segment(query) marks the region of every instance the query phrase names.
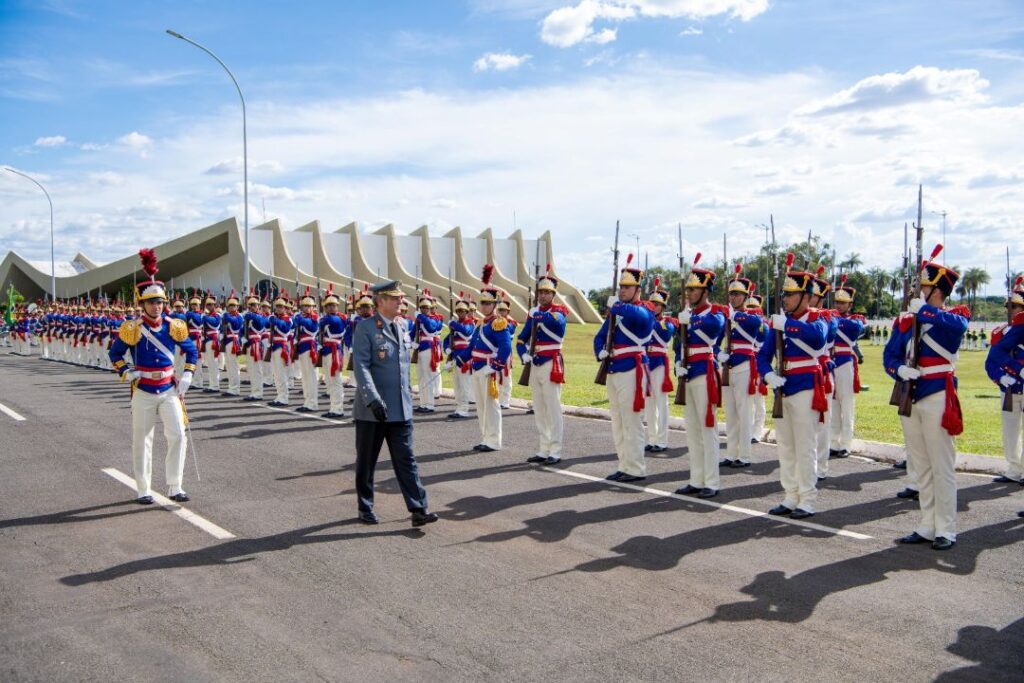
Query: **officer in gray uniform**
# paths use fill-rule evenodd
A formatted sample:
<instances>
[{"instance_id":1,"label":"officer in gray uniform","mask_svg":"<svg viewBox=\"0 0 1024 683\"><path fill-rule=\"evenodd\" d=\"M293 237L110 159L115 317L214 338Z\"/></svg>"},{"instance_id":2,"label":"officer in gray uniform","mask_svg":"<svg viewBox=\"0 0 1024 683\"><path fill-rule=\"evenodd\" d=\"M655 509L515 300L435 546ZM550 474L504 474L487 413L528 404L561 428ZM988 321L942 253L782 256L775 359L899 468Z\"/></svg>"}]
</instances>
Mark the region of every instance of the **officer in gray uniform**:
<instances>
[{"instance_id":1,"label":"officer in gray uniform","mask_svg":"<svg viewBox=\"0 0 1024 683\"><path fill-rule=\"evenodd\" d=\"M404 295L397 280L375 285L371 290L376 301L376 313L354 328L352 344L353 372L356 382L356 394L353 406L356 436L356 487L358 499L359 519L366 524L377 524L378 519L373 510L373 481L375 468L383 442L387 441L394 470L408 509L412 514L412 525L416 527L437 521L438 515L427 511L427 496L420 479L413 449L412 396L410 382L411 342L408 337L405 322L396 318Z\"/></svg>"}]
</instances>

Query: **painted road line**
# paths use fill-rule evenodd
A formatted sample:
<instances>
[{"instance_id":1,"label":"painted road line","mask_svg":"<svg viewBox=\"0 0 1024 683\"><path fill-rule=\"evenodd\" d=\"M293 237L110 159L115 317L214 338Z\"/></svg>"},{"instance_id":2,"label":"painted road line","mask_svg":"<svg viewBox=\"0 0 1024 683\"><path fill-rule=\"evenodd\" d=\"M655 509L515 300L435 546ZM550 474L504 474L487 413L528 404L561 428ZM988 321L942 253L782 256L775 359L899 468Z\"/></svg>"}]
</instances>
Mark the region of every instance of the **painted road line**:
<instances>
[{"instance_id":1,"label":"painted road line","mask_svg":"<svg viewBox=\"0 0 1024 683\"><path fill-rule=\"evenodd\" d=\"M235 535L200 516L188 510L177 503L159 494L152 493L155 503L216 538L220 540L235 539ZM114 468L102 468L104 473L135 491L136 483L134 479Z\"/></svg>"},{"instance_id":2,"label":"painted road line","mask_svg":"<svg viewBox=\"0 0 1024 683\"><path fill-rule=\"evenodd\" d=\"M17 421L24 421L27 419L15 411L0 403L0 412L4 413L13 419Z\"/></svg>"},{"instance_id":3,"label":"painted road line","mask_svg":"<svg viewBox=\"0 0 1024 683\"><path fill-rule=\"evenodd\" d=\"M680 495L672 492L620 482L609 481L603 478L565 469L557 469L549 467L543 467L539 469L592 482L627 488L661 497L667 497L754 517L765 517L772 520L836 535L861 540L869 540L874 537L868 535L843 529L837 529L802 520L794 520L784 516L771 516L764 512L741 507L732 504L720 503L707 499Z\"/></svg>"}]
</instances>

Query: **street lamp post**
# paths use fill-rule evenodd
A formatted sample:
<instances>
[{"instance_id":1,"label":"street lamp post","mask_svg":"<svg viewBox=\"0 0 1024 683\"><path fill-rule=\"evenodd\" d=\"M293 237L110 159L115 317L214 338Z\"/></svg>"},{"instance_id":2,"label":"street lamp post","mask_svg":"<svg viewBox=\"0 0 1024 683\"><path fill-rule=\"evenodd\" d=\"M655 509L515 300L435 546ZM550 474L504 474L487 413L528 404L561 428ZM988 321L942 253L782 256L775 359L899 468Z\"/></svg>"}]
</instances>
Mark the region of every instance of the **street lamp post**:
<instances>
[{"instance_id":1,"label":"street lamp post","mask_svg":"<svg viewBox=\"0 0 1024 683\"><path fill-rule=\"evenodd\" d=\"M55 270L54 247L54 225L53 206L52 201L46 189L40 183L30 176L5 165L4 170L26 178L40 188L46 197L49 204L50 212L51 259L51 300L56 302Z\"/></svg>"},{"instance_id":2,"label":"street lamp post","mask_svg":"<svg viewBox=\"0 0 1024 683\"><path fill-rule=\"evenodd\" d=\"M248 198L247 157L247 124L245 100L237 80L225 63L210 50L197 42L172 30L166 29L167 34L191 44L205 52L221 65L229 76L235 86L241 101L243 120L243 191L244 213L244 260L243 291L247 293L250 289L249 235Z\"/></svg>"}]
</instances>

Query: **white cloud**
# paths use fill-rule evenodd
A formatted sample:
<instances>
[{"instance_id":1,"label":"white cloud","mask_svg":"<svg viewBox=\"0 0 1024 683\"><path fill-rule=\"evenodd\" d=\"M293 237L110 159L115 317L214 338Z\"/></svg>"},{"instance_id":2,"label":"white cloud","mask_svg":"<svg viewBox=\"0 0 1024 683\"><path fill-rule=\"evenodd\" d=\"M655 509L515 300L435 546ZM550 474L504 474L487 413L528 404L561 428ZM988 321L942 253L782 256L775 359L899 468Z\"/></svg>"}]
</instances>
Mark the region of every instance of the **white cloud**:
<instances>
[{"instance_id":1,"label":"white cloud","mask_svg":"<svg viewBox=\"0 0 1024 683\"><path fill-rule=\"evenodd\" d=\"M732 209L741 208L749 205L744 202L725 199L718 196L711 196L703 198L698 201L693 203L692 207L698 209Z\"/></svg>"},{"instance_id":2,"label":"white cloud","mask_svg":"<svg viewBox=\"0 0 1024 683\"><path fill-rule=\"evenodd\" d=\"M444 198L436 198L428 204L432 208L451 209L456 208L460 205L455 200Z\"/></svg>"},{"instance_id":3,"label":"white cloud","mask_svg":"<svg viewBox=\"0 0 1024 683\"><path fill-rule=\"evenodd\" d=\"M974 189L999 187L1024 183L1024 175L1014 171L1010 172L1005 172L993 171L970 178L967 184L967 188Z\"/></svg>"},{"instance_id":4,"label":"white cloud","mask_svg":"<svg viewBox=\"0 0 1024 683\"><path fill-rule=\"evenodd\" d=\"M56 147L61 146L67 143L67 138L61 135L53 136L40 137L35 140L34 146L43 147Z\"/></svg>"},{"instance_id":5,"label":"white cloud","mask_svg":"<svg viewBox=\"0 0 1024 683\"><path fill-rule=\"evenodd\" d=\"M249 182L249 198L272 200L299 201L318 201L323 199L323 193L312 190L298 190L284 186L272 186ZM243 197L243 185L240 181L229 187L221 187L216 192L217 196L226 196Z\"/></svg>"},{"instance_id":6,"label":"white cloud","mask_svg":"<svg viewBox=\"0 0 1024 683\"><path fill-rule=\"evenodd\" d=\"M230 175L241 174L243 171L243 160L241 156L238 156L218 162L203 172L207 175ZM272 160L261 160L255 161L250 158L248 166L250 173L257 172L268 174L277 174L284 171L283 165L279 162Z\"/></svg>"},{"instance_id":7,"label":"white cloud","mask_svg":"<svg viewBox=\"0 0 1024 683\"><path fill-rule=\"evenodd\" d=\"M813 142L815 138L808 127L794 124L788 124L777 129L760 131L733 140L733 144L746 147L758 147L771 145L794 146L807 144Z\"/></svg>"},{"instance_id":8,"label":"white cloud","mask_svg":"<svg viewBox=\"0 0 1024 683\"><path fill-rule=\"evenodd\" d=\"M509 53L494 53L490 52L485 54L474 62L473 66L473 70L477 72L482 72L490 70L499 71L504 71L518 68L531 58L530 54L516 55Z\"/></svg>"},{"instance_id":9,"label":"white cloud","mask_svg":"<svg viewBox=\"0 0 1024 683\"><path fill-rule=\"evenodd\" d=\"M683 36L698 36L703 34L703 30L694 26L689 26L678 35Z\"/></svg>"},{"instance_id":10,"label":"white cloud","mask_svg":"<svg viewBox=\"0 0 1024 683\"><path fill-rule=\"evenodd\" d=\"M132 132L118 138L117 143L135 152L142 158L147 158L153 143L152 139L147 136L136 131Z\"/></svg>"},{"instance_id":11,"label":"white cloud","mask_svg":"<svg viewBox=\"0 0 1024 683\"><path fill-rule=\"evenodd\" d=\"M108 146L103 144L97 143L88 142L80 145L80 149L84 151L98 151L106 148Z\"/></svg>"},{"instance_id":12,"label":"white cloud","mask_svg":"<svg viewBox=\"0 0 1024 683\"><path fill-rule=\"evenodd\" d=\"M889 73L871 76L825 99L812 103L798 112L810 116L824 116L849 112L870 111L887 108L941 101L974 104L983 102L987 99L983 92L990 85L977 70L969 69L944 70L936 67L916 66L904 73Z\"/></svg>"},{"instance_id":13,"label":"white cloud","mask_svg":"<svg viewBox=\"0 0 1024 683\"><path fill-rule=\"evenodd\" d=\"M787 182L759 185L754 191L759 195L766 196L797 194L802 190L801 186L795 183Z\"/></svg>"},{"instance_id":14,"label":"white cloud","mask_svg":"<svg viewBox=\"0 0 1024 683\"><path fill-rule=\"evenodd\" d=\"M115 187L124 185L125 181L124 177L116 172L108 171L102 172L89 173L89 178L96 184L108 187Z\"/></svg>"},{"instance_id":15,"label":"white cloud","mask_svg":"<svg viewBox=\"0 0 1024 683\"><path fill-rule=\"evenodd\" d=\"M547 15L541 25L541 38L544 42L557 47L569 47L584 42L606 43L616 40L616 30L607 27L595 33L594 24L599 21L620 22L640 17L659 18L687 18L693 20L701 20L720 15L748 21L768 10L768 0L582 0L578 4L559 8ZM690 27L681 35L699 35L701 30Z\"/></svg>"}]
</instances>

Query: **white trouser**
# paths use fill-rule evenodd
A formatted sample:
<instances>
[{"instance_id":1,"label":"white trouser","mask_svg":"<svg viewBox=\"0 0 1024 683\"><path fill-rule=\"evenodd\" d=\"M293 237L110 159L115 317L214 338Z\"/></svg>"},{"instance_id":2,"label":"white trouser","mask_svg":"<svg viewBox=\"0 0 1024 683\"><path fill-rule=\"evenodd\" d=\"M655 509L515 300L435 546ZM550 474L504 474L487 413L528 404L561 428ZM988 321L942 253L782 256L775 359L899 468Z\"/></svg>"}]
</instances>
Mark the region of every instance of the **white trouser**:
<instances>
[{"instance_id":1,"label":"white trouser","mask_svg":"<svg viewBox=\"0 0 1024 683\"><path fill-rule=\"evenodd\" d=\"M688 379L686 383L686 402L684 413L690 465L690 474L689 485L699 488L720 489L719 464L719 444L717 434L717 427L707 427L705 423L708 406L707 374L693 379Z\"/></svg>"},{"instance_id":2,"label":"white trouser","mask_svg":"<svg viewBox=\"0 0 1024 683\"><path fill-rule=\"evenodd\" d=\"M419 406L422 408L435 408L434 383L435 372L431 369L431 350L428 348L427 350L418 352L417 363L417 374L419 398Z\"/></svg>"},{"instance_id":3,"label":"white trouser","mask_svg":"<svg viewBox=\"0 0 1024 683\"><path fill-rule=\"evenodd\" d=\"M1024 411L1022 411L1022 394L1014 394L1013 399L1013 412L1001 412L1002 418L1002 429L1004 453L1007 462L1006 477L1020 481L1024 476L1024 469L1022 469L1022 429L1024 429Z\"/></svg>"},{"instance_id":4,"label":"white trouser","mask_svg":"<svg viewBox=\"0 0 1024 683\"><path fill-rule=\"evenodd\" d=\"M529 384L533 401L534 415L539 437L538 455L557 458L561 457L563 434L563 418L561 402L562 384L551 381L552 360L541 366L536 366L531 369Z\"/></svg>"},{"instance_id":5,"label":"white trouser","mask_svg":"<svg viewBox=\"0 0 1024 683\"><path fill-rule=\"evenodd\" d=\"M432 385L433 389L433 395L435 399L440 398L442 389L443 373L442 375L440 365L438 371L434 373L434 377Z\"/></svg>"},{"instance_id":6,"label":"white trouser","mask_svg":"<svg viewBox=\"0 0 1024 683\"><path fill-rule=\"evenodd\" d=\"M645 420L647 424L647 444L667 448L668 444L669 393L662 391L662 384L667 368L665 364L650 371L649 375L650 389L650 396L645 397Z\"/></svg>"},{"instance_id":7,"label":"white trouser","mask_svg":"<svg viewBox=\"0 0 1024 683\"><path fill-rule=\"evenodd\" d=\"M504 381L499 388L499 405L502 407L509 407L511 399L514 379L510 368L507 375L504 375Z\"/></svg>"},{"instance_id":8,"label":"white trouser","mask_svg":"<svg viewBox=\"0 0 1024 683\"><path fill-rule=\"evenodd\" d=\"M271 361L273 381L276 391L276 402L287 404L289 399L288 388L288 378L289 368L283 358L284 350L280 348L272 351Z\"/></svg>"},{"instance_id":9,"label":"white trouser","mask_svg":"<svg viewBox=\"0 0 1024 683\"><path fill-rule=\"evenodd\" d=\"M158 416L162 420L168 448L165 463L166 484L173 489L181 487L186 453L186 440L182 406L174 388L159 394L152 394L138 389L134 391L131 402L132 410L132 451L134 472L138 497L151 495L152 458L154 431Z\"/></svg>"},{"instance_id":10,"label":"white trouser","mask_svg":"<svg viewBox=\"0 0 1024 683\"><path fill-rule=\"evenodd\" d=\"M765 433L766 417L766 396L758 393L751 399L753 400L752 437L761 440Z\"/></svg>"},{"instance_id":11,"label":"white trouser","mask_svg":"<svg viewBox=\"0 0 1024 683\"><path fill-rule=\"evenodd\" d=\"M783 417L775 420L780 468L780 480L785 493L783 505L791 509L799 508L813 513L817 494L816 483L816 454L815 425L820 414L812 408L813 390L808 389L783 398Z\"/></svg>"},{"instance_id":12,"label":"white trouser","mask_svg":"<svg viewBox=\"0 0 1024 683\"><path fill-rule=\"evenodd\" d=\"M240 395L241 378L240 371L239 357L227 349L223 354L225 361L225 371L227 378L227 393L236 396Z\"/></svg>"},{"instance_id":13,"label":"white trouser","mask_svg":"<svg viewBox=\"0 0 1024 683\"><path fill-rule=\"evenodd\" d=\"M43 359L50 359L50 347L49 343L44 335L40 337L40 357Z\"/></svg>"},{"instance_id":14,"label":"white trouser","mask_svg":"<svg viewBox=\"0 0 1024 683\"><path fill-rule=\"evenodd\" d=\"M213 346L213 341L204 341L203 345L202 358L203 363L206 369L206 383L205 388L217 390L219 391L220 387L220 379L219 358L215 357Z\"/></svg>"},{"instance_id":15,"label":"white trouser","mask_svg":"<svg viewBox=\"0 0 1024 683\"><path fill-rule=\"evenodd\" d=\"M325 352L321 360L322 373L326 384L329 396L330 402L329 412L336 414L344 414L344 400L345 396L343 379L341 369L332 377L330 373L332 364L332 356L329 352Z\"/></svg>"},{"instance_id":16,"label":"white trouser","mask_svg":"<svg viewBox=\"0 0 1024 683\"><path fill-rule=\"evenodd\" d=\"M299 355L297 362L300 372L303 396L303 404L305 408L312 410L318 410L318 378L316 365L313 363L310 351L304 351Z\"/></svg>"},{"instance_id":17,"label":"white trouser","mask_svg":"<svg viewBox=\"0 0 1024 683\"><path fill-rule=\"evenodd\" d=\"M263 360L258 361L262 364L262 375L264 387L274 386L274 373L271 361ZM269 347L269 341L264 340L261 345L261 349L264 350ZM260 357L261 359L265 357L261 351Z\"/></svg>"},{"instance_id":18,"label":"white trouser","mask_svg":"<svg viewBox=\"0 0 1024 683\"><path fill-rule=\"evenodd\" d=\"M855 409L854 374L855 359L836 367L834 376L835 388L835 396L832 407L831 420L831 449L851 451L854 431Z\"/></svg>"},{"instance_id":19,"label":"white trouser","mask_svg":"<svg viewBox=\"0 0 1024 683\"><path fill-rule=\"evenodd\" d=\"M472 373L478 421L482 437L481 443L495 449L500 449L502 444L502 416L497 398L492 398L489 391L489 384L494 373L485 373L481 370Z\"/></svg>"},{"instance_id":20,"label":"white trouser","mask_svg":"<svg viewBox=\"0 0 1024 683\"><path fill-rule=\"evenodd\" d=\"M826 392L826 399L829 409L824 415L822 421L815 420L814 428L816 455L816 468L817 476L827 476L829 471L829 450L831 439L831 420L832 398L831 393Z\"/></svg>"},{"instance_id":21,"label":"white trouser","mask_svg":"<svg viewBox=\"0 0 1024 683\"><path fill-rule=\"evenodd\" d=\"M469 416L470 407L470 403L474 389L470 373L463 373L457 365L452 365L452 381L456 404L455 413L464 416Z\"/></svg>"},{"instance_id":22,"label":"white trouser","mask_svg":"<svg viewBox=\"0 0 1024 683\"><path fill-rule=\"evenodd\" d=\"M259 399L263 399L264 377L263 347L261 343L255 350L258 357L254 358L251 351L246 358L246 370L249 382L249 395L254 398Z\"/></svg>"},{"instance_id":23,"label":"white trouser","mask_svg":"<svg viewBox=\"0 0 1024 683\"><path fill-rule=\"evenodd\" d=\"M644 445L645 438L642 420L643 412L637 412L633 410L636 382L634 369L619 373L609 372L606 385L609 401L613 437L618 458L618 471L634 476L646 476Z\"/></svg>"},{"instance_id":24,"label":"white trouser","mask_svg":"<svg viewBox=\"0 0 1024 683\"><path fill-rule=\"evenodd\" d=\"M723 401L725 409L727 438L726 459L749 463L752 451L751 440L753 432L755 407L761 397L756 391L752 396L748 390L750 375L750 365L747 361L729 369L730 386L723 388Z\"/></svg>"},{"instance_id":25,"label":"white trouser","mask_svg":"<svg viewBox=\"0 0 1024 683\"><path fill-rule=\"evenodd\" d=\"M953 437L940 425L945 407L945 391L939 391L914 403L910 417L901 417L908 454L908 470L912 462L917 480L922 521L916 530L919 535L930 540L938 536L956 540L957 488L955 473L955 447Z\"/></svg>"}]
</instances>

